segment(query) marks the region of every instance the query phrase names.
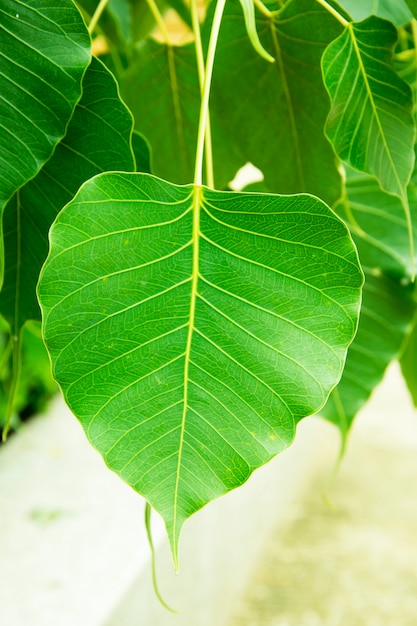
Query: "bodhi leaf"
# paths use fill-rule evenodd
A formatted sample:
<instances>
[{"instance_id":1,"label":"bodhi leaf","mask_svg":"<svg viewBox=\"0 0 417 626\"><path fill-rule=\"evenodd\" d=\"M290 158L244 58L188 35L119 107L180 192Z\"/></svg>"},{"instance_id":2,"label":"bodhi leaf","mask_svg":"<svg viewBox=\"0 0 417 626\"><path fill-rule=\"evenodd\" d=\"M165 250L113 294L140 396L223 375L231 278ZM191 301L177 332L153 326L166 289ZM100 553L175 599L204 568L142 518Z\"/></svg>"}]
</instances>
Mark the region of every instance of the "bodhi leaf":
<instances>
[{"instance_id":1,"label":"bodhi leaf","mask_svg":"<svg viewBox=\"0 0 417 626\"><path fill-rule=\"evenodd\" d=\"M36 287L40 270L48 251L48 231L59 210L71 199L84 181L100 172L111 169L134 171L134 163L130 143L133 122L130 114L120 99L114 78L100 61L94 58L83 79L83 96L76 107L65 137L58 145L53 155L38 174L21 189L6 206L4 213L5 277L3 289L0 293L0 312L7 319L15 335L27 319L40 319L40 311L36 296Z\"/></svg>"},{"instance_id":2,"label":"bodhi leaf","mask_svg":"<svg viewBox=\"0 0 417 626\"><path fill-rule=\"evenodd\" d=\"M327 48L322 59L324 80L332 100L332 106L326 124L326 131L340 158L358 170L375 175L383 189L404 199L414 164L414 143L413 102L411 88L393 69L393 50L397 40L397 32L392 24L376 17L371 17L360 23L348 23L343 34Z\"/></svg>"},{"instance_id":3,"label":"bodhi leaf","mask_svg":"<svg viewBox=\"0 0 417 626\"><path fill-rule=\"evenodd\" d=\"M135 58L129 69L121 80L121 90L123 98L134 115L136 129L148 139L152 149L152 163L153 173L176 183L187 183L193 180L200 105L200 90L194 45L177 46L164 44L148 39L135 52ZM234 176L236 172L244 163L239 155L231 160L230 156L235 149L233 143L228 143L217 127L212 125L212 134L214 161L214 176L217 187L224 187Z\"/></svg>"},{"instance_id":4,"label":"bodhi leaf","mask_svg":"<svg viewBox=\"0 0 417 626\"><path fill-rule=\"evenodd\" d=\"M132 146L133 152L135 156L136 166L136 171L139 172L151 173L152 169L151 164L152 157L150 147L145 137L136 131L133 131L132 136Z\"/></svg>"},{"instance_id":5,"label":"bodhi leaf","mask_svg":"<svg viewBox=\"0 0 417 626\"><path fill-rule=\"evenodd\" d=\"M382 191L373 177L348 170L345 199L337 205L336 210L349 226L354 237L366 278L363 293L363 300L358 331L350 348L341 381L332 393L322 415L340 427L344 442L356 414L368 400L375 386L381 382L387 366L401 354L405 338L409 332L416 307L412 287L409 283L411 273L408 250L407 225L399 198ZM417 197L415 189L410 185L410 205L415 214L417 210Z\"/></svg>"},{"instance_id":6,"label":"bodhi leaf","mask_svg":"<svg viewBox=\"0 0 417 626\"><path fill-rule=\"evenodd\" d=\"M332 205L341 194L340 180L332 147L322 130L329 110L329 98L323 83L321 68L321 56L326 47L342 30L340 24L314 0L290 0L281 11L271 13L270 17L260 16L257 22L258 33L263 45L275 59L275 64L268 63L257 54L248 40L241 9L237 1L228 0L219 37L211 94L211 120L213 129L219 128L219 134L228 137L228 144L239 150L240 162L235 161L235 170L248 160L264 173L265 184L270 191L283 193L312 192ZM236 157L229 153L228 159Z\"/></svg>"},{"instance_id":7,"label":"bodhi leaf","mask_svg":"<svg viewBox=\"0 0 417 626\"><path fill-rule=\"evenodd\" d=\"M43 0L29 0L18 2L11 0L1 0L0 5L0 172L0 212L16 190L36 174L52 153L56 145L64 135L74 108L81 95L81 80L90 60L90 39L80 14L71 0L64 0L57 5ZM0 256L0 284L3 279L3 252Z\"/></svg>"},{"instance_id":8,"label":"bodhi leaf","mask_svg":"<svg viewBox=\"0 0 417 626\"><path fill-rule=\"evenodd\" d=\"M109 467L146 498L165 520L175 563L178 559L178 538L184 521L208 502L245 482L251 473L291 443L298 420L320 409L341 374L347 346L355 334L362 279L355 248L342 221L320 200L309 195L287 196L216 191L194 185L178 186L146 174L105 174L88 181L59 215L51 231L51 249L37 289L44 315L44 335L53 363L53 371L73 412L80 420L92 444L100 451Z\"/></svg>"},{"instance_id":9,"label":"bodhi leaf","mask_svg":"<svg viewBox=\"0 0 417 626\"><path fill-rule=\"evenodd\" d=\"M361 21L374 14L379 17L390 21L398 27L405 25L411 20L412 14L405 0L338 0L338 4L344 8L350 15L354 21Z\"/></svg>"},{"instance_id":10,"label":"bodhi leaf","mask_svg":"<svg viewBox=\"0 0 417 626\"><path fill-rule=\"evenodd\" d=\"M413 296L413 289L411 285L402 285L401 279L382 275L374 275L371 270L365 270L365 283L358 331L352 344L349 349L341 381L332 392L328 402L320 414L338 426L345 444L348 432L357 413L368 400L373 390L381 381L385 371L390 362L398 357L401 353L405 337L410 330L416 306Z\"/></svg>"},{"instance_id":11,"label":"bodhi leaf","mask_svg":"<svg viewBox=\"0 0 417 626\"><path fill-rule=\"evenodd\" d=\"M390 274L400 276L411 276L412 270L409 253L408 228L401 201L398 197L382 191L375 178L347 168L346 195L336 207L336 211L348 225L355 238L355 242L358 248L362 265ZM417 223L417 191L414 185L410 185L408 192L412 221Z\"/></svg>"}]
</instances>

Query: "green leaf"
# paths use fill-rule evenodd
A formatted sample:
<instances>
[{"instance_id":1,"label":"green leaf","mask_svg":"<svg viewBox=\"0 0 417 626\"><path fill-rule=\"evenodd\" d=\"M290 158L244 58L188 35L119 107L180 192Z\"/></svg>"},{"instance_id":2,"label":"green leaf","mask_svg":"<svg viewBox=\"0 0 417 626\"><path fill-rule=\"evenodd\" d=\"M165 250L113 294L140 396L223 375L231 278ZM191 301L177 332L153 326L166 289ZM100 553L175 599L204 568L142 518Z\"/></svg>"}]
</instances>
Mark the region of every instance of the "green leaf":
<instances>
[{"instance_id":1,"label":"green leaf","mask_svg":"<svg viewBox=\"0 0 417 626\"><path fill-rule=\"evenodd\" d=\"M326 125L326 131L340 157L356 169L376 176L382 188L404 199L406 187L410 179L414 163L414 141L415 133L412 113L413 105L411 89L393 68L393 50L398 36L393 25L376 17L371 17L361 23L348 25L342 35L327 48L322 59L324 79L332 100L332 106Z\"/></svg>"},{"instance_id":2,"label":"green leaf","mask_svg":"<svg viewBox=\"0 0 417 626\"><path fill-rule=\"evenodd\" d=\"M245 21L246 29L251 43L255 51L263 58L269 62L274 63L275 59L265 49L259 39L256 26L255 13L255 9L253 0L239 0L242 7Z\"/></svg>"},{"instance_id":3,"label":"green leaf","mask_svg":"<svg viewBox=\"0 0 417 626\"><path fill-rule=\"evenodd\" d=\"M400 359L401 369L415 407L417 407L417 318L415 318L410 332L406 340L403 352Z\"/></svg>"},{"instance_id":4,"label":"green leaf","mask_svg":"<svg viewBox=\"0 0 417 626\"><path fill-rule=\"evenodd\" d=\"M387 366L400 355L405 337L410 330L416 306L413 297L413 289L411 285L403 285L400 279L366 272L362 307L357 335L349 349L345 367L341 381L331 394L328 402L321 413L326 419L335 423L340 429L345 443L346 438L355 416L369 398L373 390L381 381Z\"/></svg>"},{"instance_id":5,"label":"green leaf","mask_svg":"<svg viewBox=\"0 0 417 626\"><path fill-rule=\"evenodd\" d=\"M388 274L400 276L411 276L412 270L409 251L408 226L400 199L381 190L375 178L347 168L346 195L336 207L336 211L345 221L354 235L362 265ZM408 189L409 201L413 222L417 223L417 189L411 184ZM416 233L415 236L417 249Z\"/></svg>"},{"instance_id":6,"label":"green leaf","mask_svg":"<svg viewBox=\"0 0 417 626\"><path fill-rule=\"evenodd\" d=\"M130 114L120 99L114 78L99 60L93 59L83 79L83 96L76 107L65 137L58 145L53 156L45 165L38 175L26 184L7 205L4 212L5 264L5 277L3 289L0 293L0 311L10 324L14 333L29 319L40 319L40 311L36 296L36 287L40 270L48 251L48 231L59 210L71 199L84 181L98 173L111 169L134 171L134 164L130 142L133 121Z\"/></svg>"},{"instance_id":7,"label":"green leaf","mask_svg":"<svg viewBox=\"0 0 417 626\"><path fill-rule=\"evenodd\" d=\"M414 17L415 18L417 18L417 0L406 0L406 2L408 6Z\"/></svg>"},{"instance_id":8,"label":"green leaf","mask_svg":"<svg viewBox=\"0 0 417 626\"><path fill-rule=\"evenodd\" d=\"M147 137L153 149L153 166L155 174L178 183L187 183L193 180L194 163L200 103L200 94L194 46L177 47L164 45L149 39L136 51L134 60L121 82L122 96L135 117L136 129Z\"/></svg>"},{"instance_id":9,"label":"green leaf","mask_svg":"<svg viewBox=\"0 0 417 626\"><path fill-rule=\"evenodd\" d=\"M211 95L211 117L213 129L219 129L219 136L227 138L226 144L230 147L225 159L233 160L237 171L242 163L250 161L264 173L265 184L270 191L289 193L308 191L333 204L341 194L340 179L332 146L324 135L323 129L329 109L329 98L323 83L321 69L321 57L326 46L341 33L341 25L314 0L293 0L269 18L262 16L257 23L258 32L263 45L276 60L274 64L267 63L255 52L247 39L244 21L238 1L228 0L220 32ZM240 157L233 155L231 147Z\"/></svg>"},{"instance_id":10,"label":"green leaf","mask_svg":"<svg viewBox=\"0 0 417 626\"><path fill-rule=\"evenodd\" d=\"M344 8L350 15L354 21L361 21L372 15L391 21L395 25L400 27L408 23L412 18L412 14L407 4L407 0L338 0L338 4Z\"/></svg>"},{"instance_id":11,"label":"green leaf","mask_svg":"<svg viewBox=\"0 0 417 626\"><path fill-rule=\"evenodd\" d=\"M90 40L80 14L70 0L64 0L59 6L43 1L28 0L21 2L2 0L0 6L0 48L2 52L0 66L0 121L1 125L0 146L0 207L4 206L15 191L36 174L52 153L56 145L64 135L75 105L81 96L81 80L90 60Z\"/></svg>"},{"instance_id":12,"label":"green leaf","mask_svg":"<svg viewBox=\"0 0 417 626\"><path fill-rule=\"evenodd\" d=\"M134 131L132 135L132 144L133 152L135 156L136 164L136 171L139 172L151 173L152 169L151 164L152 157L151 156L151 150L149 145L145 137L136 131Z\"/></svg>"},{"instance_id":13,"label":"green leaf","mask_svg":"<svg viewBox=\"0 0 417 626\"><path fill-rule=\"evenodd\" d=\"M335 209L348 225L354 237L366 278L363 293L363 301L357 335L349 349L345 368L341 381L332 393L322 415L339 426L345 443L348 432L357 413L367 401L376 385L380 383L388 364L400 355L416 309L416 305L410 280L411 270L409 257L407 224L399 198L382 191L374 177L347 169L346 198ZM409 187L410 206L415 217L417 209L417 194L414 186Z\"/></svg>"},{"instance_id":14,"label":"green leaf","mask_svg":"<svg viewBox=\"0 0 417 626\"><path fill-rule=\"evenodd\" d=\"M81 80L90 60L90 39L80 14L70 0L64 0L58 6L44 1L30 0L18 2L11 0L2 0L0 4L0 94L0 212L13 193L37 173L52 153L56 145L64 135L74 108L81 95ZM0 285L3 280L3 253L2 236L0 231Z\"/></svg>"},{"instance_id":15,"label":"green leaf","mask_svg":"<svg viewBox=\"0 0 417 626\"><path fill-rule=\"evenodd\" d=\"M319 409L341 374L347 346L355 334L362 279L355 249L344 225L322 201L309 195L285 196L216 191L191 185L177 186L146 174L105 173L87 182L59 215L51 231L51 250L40 279L39 296L44 316L44 335L53 363L53 371L73 412L77 415L92 444L102 453L107 464L156 508L164 518L176 563L178 538L184 521L204 504L245 482L253 470L287 447L293 438L297 421Z\"/></svg>"}]
</instances>

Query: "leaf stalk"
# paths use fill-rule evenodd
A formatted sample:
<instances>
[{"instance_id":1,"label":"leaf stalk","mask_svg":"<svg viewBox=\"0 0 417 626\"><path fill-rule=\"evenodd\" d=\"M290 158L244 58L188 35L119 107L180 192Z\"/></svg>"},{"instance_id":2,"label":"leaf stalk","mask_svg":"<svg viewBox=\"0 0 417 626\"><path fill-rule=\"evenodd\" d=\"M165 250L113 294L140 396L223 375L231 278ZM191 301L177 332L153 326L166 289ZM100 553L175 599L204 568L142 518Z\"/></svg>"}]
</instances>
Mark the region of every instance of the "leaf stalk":
<instances>
[{"instance_id":1,"label":"leaf stalk","mask_svg":"<svg viewBox=\"0 0 417 626\"><path fill-rule=\"evenodd\" d=\"M208 49L207 56L201 102L196 153L194 180L194 184L198 186L202 185L203 158L206 132L209 116L209 100L211 83L214 64L214 60L219 32L226 0L218 0L213 19Z\"/></svg>"},{"instance_id":2,"label":"leaf stalk","mask_svg":"<svg viewBox=\"0 0 417 626\"><path fill-rule=\"evenodd\" d=\"M349 24L349 22L335 9L325 0L317 0L318 3L326 9L329 13L333 15L338 22L344 27L347 27Z\"/></svg>"},{"instance_id":3,"label":"leaf stalk","mask_svg":"<svg viewBox=\"0 0 417 626\"><path fill-rule=\"evenodd\" d=\"M146 0L146 1L160 31L166 45L171 46L172 44L170 40L168 30L166 24L160 11L155 1L156 0Z\"/></svg>"},{"instance_id":4,"label":"leaf stalk","mask_svg":"<svg viewBox=\"0 0 417 626\"><path fill-rule=\"evenodd\" d=\"M92 34L99 20L107 5L109 0L100 0L100 1L94 13L88 26L88 31L90 35Z\"/></svg>"}]
</instances>

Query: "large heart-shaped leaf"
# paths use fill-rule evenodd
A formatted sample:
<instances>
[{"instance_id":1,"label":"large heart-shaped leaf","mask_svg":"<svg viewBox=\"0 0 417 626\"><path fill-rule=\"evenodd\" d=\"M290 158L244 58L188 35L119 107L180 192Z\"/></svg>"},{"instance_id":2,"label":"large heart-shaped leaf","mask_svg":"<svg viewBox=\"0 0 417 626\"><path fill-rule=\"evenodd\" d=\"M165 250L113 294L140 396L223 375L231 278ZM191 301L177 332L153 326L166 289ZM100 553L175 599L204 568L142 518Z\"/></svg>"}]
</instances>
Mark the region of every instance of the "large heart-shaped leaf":
<instances>
[{"instance_id":1,"label":"large heart-shaped leaf","mask_svg":"<svg viewBox=\"0 0 417 626\"><path fill-rule=\"evenodd\" d=\"M323 82L321 68L321 57L327 45L341 33L341 25L315 0L290 0L281 11L271 13L269 18L263 15L258 19L257 26L262 44L275 60L273 64L267 62L256 53L248 39L239 1L228 0L220 32L211 95L212 129L220 129L218 135L228 137L228 144L240 152L240 161L253 163L264 173L266 187L271 191L285 193L308 191L333 204L340 195L340 179L333 150L323 131L330 104ZM230 151L226 158L235 160L235 170L242 164Z\"/></svg>"},{"instance_id":2,"label":"large heart-shaped leaf","mask_svg":"<svg viewBox=\"0 0 417 626\"><path fill-rule=\"evenodd\" d=\"M164 516L175 562L179 534L184 520L210 500L245 482L252 471L290 444L298 421L320 408L341 374L347 346L355 334L362 279L354 247L345 226L323 202L309 195L283 196L214 191L193 185L177 186L146 174L107 174L89 180L59 215L51 231L51 250L40 279L39 296L44 315L44 332L55 375L73 412L78 416L92 444L102 453L108 465L145 497Z\"/></svg>"},{"instance_id":3,"label":"large heart-shaped leaf","mask_svg":"<svg viewBox=\"0 0 417 626\"><path fill-rule=\"evenodd\" d=\"M90 39L80 14L71 0L63 0L57 4L41 0L2 0L0 4L0 129L0 210L16 190L37 173L44 163L51 155L56 145L64 135L75 105L81 96L81 80L90 60Z\"/></svg>"},{"instance_id":4,"label":"large heart-shaped leaf","mask_svg":"<svg viewBox=\"0 0 417 626\"><path fill-rule=\"evenodd\" d=\"M29 319L40 319L40 311L36 296L36 287L40 270L48 251L48 231L59 210L71 199L84 181L100 172L112 169L134 171L134 161L130 144L133 121L129 112L119 98L117 86L111 74L99 60L93 59L84 77L82 98L76 107L65 137L58 145L53 155L36 177L29 181L12 199L7 205L4 212L5 276L3 288L0 294L0 311L10 324L14 334L18 335L18 329Z\"/></svg>"},{"instance_id":5,"label":"large heart-shaped leaf","mask_svg":"<svg viewBox=\"0 0 417 626\"><path fill-rule=\"evenodd\" d=\"M397 40L396 28L389 22L373 16L360 23L349 23L342 35L327 48L322 59L324 79L332 100L332 107L327 120L326 131L340 157L355 168L376 176L382 188L404 199L414 164L414 143L413 102L411 88L393 69L393 50Z\"/></svg>"},{"instance_id":6,"label":"large heart-shaped leaf","mask_svg":"<svg viewBox=\"0 0 417 626\"><path fill-rule=\"evenodd\" d=\"M405 0L407 4L407 5L415 18L417 18L417 0Z\"/></svg>"}]
</instances>

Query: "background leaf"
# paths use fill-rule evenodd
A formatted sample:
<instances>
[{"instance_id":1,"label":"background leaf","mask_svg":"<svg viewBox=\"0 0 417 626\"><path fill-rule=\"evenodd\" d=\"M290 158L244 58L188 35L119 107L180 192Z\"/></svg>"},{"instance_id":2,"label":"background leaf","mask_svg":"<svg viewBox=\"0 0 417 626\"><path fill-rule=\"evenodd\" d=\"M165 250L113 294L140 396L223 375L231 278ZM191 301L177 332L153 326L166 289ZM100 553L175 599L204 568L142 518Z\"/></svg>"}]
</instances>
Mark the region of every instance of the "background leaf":
<instances>
[{"instance_id":1,"label":"background leaf","mask_svg":"<svg viewBox=\"0 0 417 626\"><path fill-rule=\"evenodd\" d=\"M322 59L324 80L332 100L332 107L327 120L326 131L340 157L355 168L376 176L382 188L403 198L413 169L414 161L414 143L415 133L412 113L413 103L411 90L407 83L393 70L393 50L398 36L393 25L376 17L371 17L360 23L348 25L342 35L327 48Z\"/></svg>"},{"instance_id":2,"label":"background leaf","mask_svg":"<svg viewBox=\"0 0 417 626\"><path fill-rule=\"evenodd\" d=\"M18 3L12 0L2 0L0 4L0 171L0 216L6 202L10 199L14 192L35 175L50 156L59 140L63 137L74 108L81 95L81 83L84 72L90 60L90 39L80 14L71 0L64 0L57 6L44 1L27 0ZM2 227L0 221L0 287L3 281L4 264Z\"/></svg>"},{"instance_id":3,"label":"background leaf","mask_svg":"<svg viewBox=\"0 0 417 626\"><path fill-rule=\"evenodd\" d=\"M130 114L120 99L114 78L99 60L93 59L83 79L83 96L76 108L65 137L58 145L53 155L36 177L27 183L9 202L4 211L5 269L4 287L0 293L0 310L11 326L14 333L29 319L40 320L41 316L36 296L36 286L41 268L48 252L48 231L59 210L70 200L84 181L98 173L110 169L134 171L134 162L130 144L133 121Z\"/></svg>"},{"instance_id":4,"label":"background leaf","mask_svg":"<svg viewBox=\"0 0 417 626\"><path fill-rule=\"evenodd\" d=\"M411 20L412 14L406 0L338 0L338 4L344 8L350 15L354 21L361 21L374 14L379 17L390 21L398 27L405 25Z\"/></svg>"},{"instance_id":5,"label":"background leaf","mask_svg":"<svg viewBox=\"0 0 417 626\"><path fill-rule=\"evenodd\" d=\"M357 246L362 267L365 273L365 283L358 331L349 350L341 381L332 393L321 414L339 427L345 440L356 414L368 400L375 386L380 383L388 364L401 355L416 309L414 288L410 281L411 269L409 260L407 226L400 199L382 191L374 177L347 169L346 198L336 206L336 210L349 226ZM417 211L417 197L415 187L409 186L410 205L414 219Z\"/></svg>"},{"instance_id":6,"label":"background leaf","mask_svg":"<svg viewBox=\"0 0 417 626\"><path fill-rule=\"evenodd\" d=\"M228 138L227 143L239 151L238 155L230 153L224 157L234 161L236 171L245 162L250 161L264 173L266 187L271 191L289 193L307 191L315 194L332 205L340 195L340 179L332 146L324 135L323 129L329 109L329 99L323 84L320 61L324 48L341 33L341 25L314 0L290 0L280 12L274 12L269 19L262 15L257 22L258 32L263 45L275 59L275 64L266 63L253 49L247 37L239 3L233 0L229 0L226 5L216 56L216 65L213 77L211 104L213 129L219 128L219 135Z\"/></svg>"},{"instance_id":7,"label":"background leaf","mask_svg":"<svg viewBox=\"0 0 417 626\"><path fill-rule=\"evenodd\" d=\"M407 5L415 18L417 18L417 0L406 0Z\"/></svg>"},{"instance_id":8,"label":"background leaf","mask_svg":"<svg viewBox=\"0 0 417 626\"><path fill-rule=\"evenodd\" d=\"M194 50L193 46L176 47L164 45L149 39L136 51L134 60L121 81L122 96L134 115L136 129L147 137L152 147L154 173L163 178L179 183L189 183L193 178L195 151L196 147L200 100L200 91Z\"/></svg>"},{"instance_id":9,"label":"background leaf","mask_svg":"<svg viewBox=\"0 0 417 626\"><path fill-rule=\"evenodd\" d=\"M40 280L39 295L44 315L44 331L55 374L74 413L78 416L92 444L102 453L108 465L153 505L164 516L176 562L179 533L184 520L212 499L243 483L255 469L291 443L297 421L319 409L341 374L347 346L355 333L362 279L355 249L344 225L322 201L311 196L280 196L217 191L191 186L177 186L145 174L105 174L88 181L59 215L51 232L51 250Z\"/></svg>"},{"instance_id":10,"label":"background leaf","mask_svg":"<svg viewBox=\"0 0 417 626\"><path fill-rule=\"evenodd\" d=\"M81 83L83 75L90 61L90 39L80 14L71 0L64 0L58 5L43 1L28 0L18 3L12 0L2 0L0 6L0 48L2 52L0 64L0 129L0 208L15 191L38 172L64 134L75 105L81 96Z\"/></svg>"}]
</instances>

